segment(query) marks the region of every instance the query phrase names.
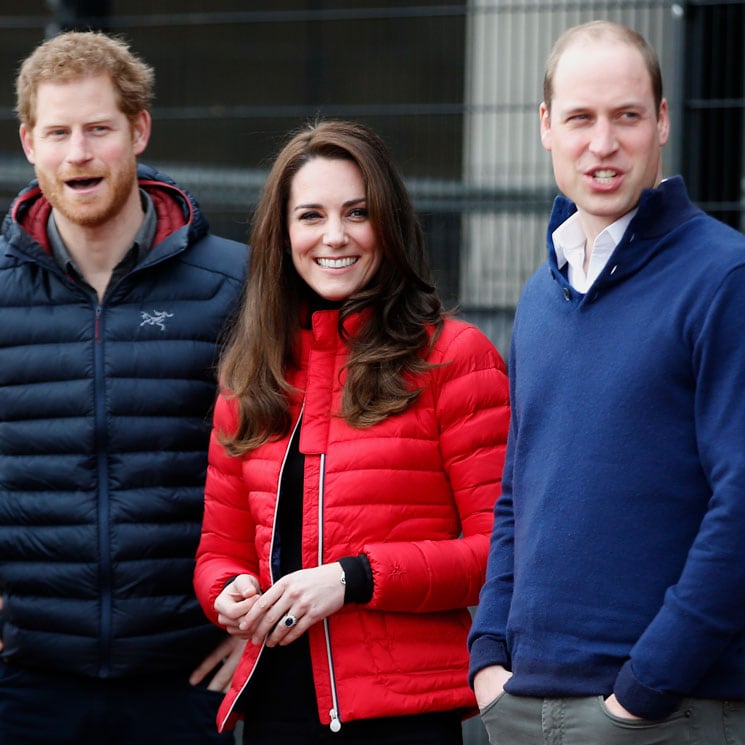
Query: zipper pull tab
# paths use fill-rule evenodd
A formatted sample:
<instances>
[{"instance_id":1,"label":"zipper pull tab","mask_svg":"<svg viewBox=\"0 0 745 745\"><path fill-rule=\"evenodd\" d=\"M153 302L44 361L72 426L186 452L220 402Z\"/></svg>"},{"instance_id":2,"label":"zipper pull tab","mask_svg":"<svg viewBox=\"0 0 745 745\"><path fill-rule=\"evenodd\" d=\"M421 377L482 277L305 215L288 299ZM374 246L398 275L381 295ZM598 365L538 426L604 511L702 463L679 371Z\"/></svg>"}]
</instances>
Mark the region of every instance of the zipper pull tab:
<instances>
[{"instance_id":1,"label":"zipper pull tab","mask_svg":"<svg viewBox=\"0 0 745 745\"><path fill-rule=\"evenodd\" d=\"M339 720L336 710L332 708L329 713L330 713L331 722L330 723L330 730L335 733L339 732L341 728L341 723Z\"/></svg>"},{"instance_id":2,"label":"zipper pull tab","mask_svg":"<svg viewBox=\"0 0 745 745\"><path fill-rule=\"evenodd\" d=\"M97 304L95 310L95 341L99 344L101 341L100 328L101 324L102 308L100 304Z\"/></svg>"}]
</instances>

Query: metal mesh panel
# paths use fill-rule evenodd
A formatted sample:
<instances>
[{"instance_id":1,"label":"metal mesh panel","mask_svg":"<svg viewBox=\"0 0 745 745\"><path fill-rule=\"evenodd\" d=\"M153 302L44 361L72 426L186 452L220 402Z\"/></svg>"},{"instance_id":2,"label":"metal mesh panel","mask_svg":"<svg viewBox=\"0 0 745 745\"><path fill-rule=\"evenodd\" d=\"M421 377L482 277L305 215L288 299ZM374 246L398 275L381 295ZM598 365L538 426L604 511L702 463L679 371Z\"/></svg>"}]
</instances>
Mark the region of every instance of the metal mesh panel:
<instances>
[{"instance_id":1,"label":"metal mesh panel","mask_svg":"<svg viewBox=\"0 0 745 745\"><path fill-rule=\"evenodd\" d=\"M555 189L548 155L539 144L537 111L541 96L543 62L554 39L569 26L599 17L619 21L640 30L659 51L672 115L672 135L664 156L666 173L684 171L693 195L714 213L737 225L741 214L743 74L743 2L533 2L529 0L460 0L455 2L372 0L213 0L52 0L38 9L18 0L5 0L0 16L5 56L1 72L7 84L0 93L0 197L6 203L32 173L19 154L10 82L18 61L57 25L99 26L124 36L157 70L157 92L154 133L145 160L174 175L197 195L215 231L245 241L251 213L269 161L288 131L317 116L339 116L366 121L387 140L409 184L427 233L435 275L445 300L481 325L506 353L512 314L524 280L545 256L544 225Z\"/></svg>"}]
</instances>

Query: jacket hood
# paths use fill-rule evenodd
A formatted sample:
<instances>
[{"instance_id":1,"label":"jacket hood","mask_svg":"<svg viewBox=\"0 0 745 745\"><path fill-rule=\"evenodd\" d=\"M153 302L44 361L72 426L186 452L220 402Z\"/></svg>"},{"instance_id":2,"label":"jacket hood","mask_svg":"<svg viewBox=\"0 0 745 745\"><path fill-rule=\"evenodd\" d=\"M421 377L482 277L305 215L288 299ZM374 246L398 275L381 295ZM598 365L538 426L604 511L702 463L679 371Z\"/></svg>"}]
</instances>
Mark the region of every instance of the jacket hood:
<instances>
[{"instance_id":1,"label":"jacket hood","mask_svg":"<svg viewBox=\"0 0 745 745\"><path fill-rule=\"evenodd\" d=\"M153 201L157 216L157 228L153 243L153 249L179 230L186 228L182 244L195 241L207 234L209 227L195 198L185 189L177 185L170 177L147 165L138 165L137 173L139 186L147 192ZM48 254L50 250L46 227L52 207L41 191L37 180L33 180L15 199L3 222L2 231L9 244L28 249L28 239L41 246Z\"/></svg>"}]
</instances>

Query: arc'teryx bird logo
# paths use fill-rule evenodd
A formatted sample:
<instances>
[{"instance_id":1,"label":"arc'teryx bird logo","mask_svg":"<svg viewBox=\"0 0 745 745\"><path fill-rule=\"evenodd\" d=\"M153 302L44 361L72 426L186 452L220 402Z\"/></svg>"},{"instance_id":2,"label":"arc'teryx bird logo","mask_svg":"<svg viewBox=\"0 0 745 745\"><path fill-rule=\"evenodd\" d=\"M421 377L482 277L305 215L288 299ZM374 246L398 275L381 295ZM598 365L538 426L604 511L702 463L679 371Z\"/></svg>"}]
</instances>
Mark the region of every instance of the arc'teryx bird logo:
<instances>
[{"instance_id":1,"label":"arc'teryx bird logo","mask_svg":"<svg viewBox=\"0 0 745 745\"><path fill-rule=\"evenodd\" d=\"M165 311L160 311L155 310L151 313L142 310L140 314L142 319L140 326L158 326L163 331L165 331L165 319L173 317L173 314Z\"/></svg>"}]
</instances>

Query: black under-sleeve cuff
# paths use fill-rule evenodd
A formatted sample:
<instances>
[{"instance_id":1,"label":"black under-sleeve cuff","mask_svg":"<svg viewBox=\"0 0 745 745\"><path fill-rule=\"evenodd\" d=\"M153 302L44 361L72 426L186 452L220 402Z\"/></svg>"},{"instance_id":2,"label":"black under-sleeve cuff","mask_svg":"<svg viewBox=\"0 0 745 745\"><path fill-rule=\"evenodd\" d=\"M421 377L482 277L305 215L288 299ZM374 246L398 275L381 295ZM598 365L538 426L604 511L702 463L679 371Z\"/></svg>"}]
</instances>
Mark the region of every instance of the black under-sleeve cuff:
<instances>
[{"instance_id":1,"label":"black under-sleeve cuff","mask_svg":"<svg viewBox=\"0 0 745 745\"><path fill-rule=\"evenodd\" d=\"M369 561L364 553L357 556L342 557L339 561L345 574L345 603L366 603L371 600L374 586L372 572Z\"/></svg>"}]
</instances>

